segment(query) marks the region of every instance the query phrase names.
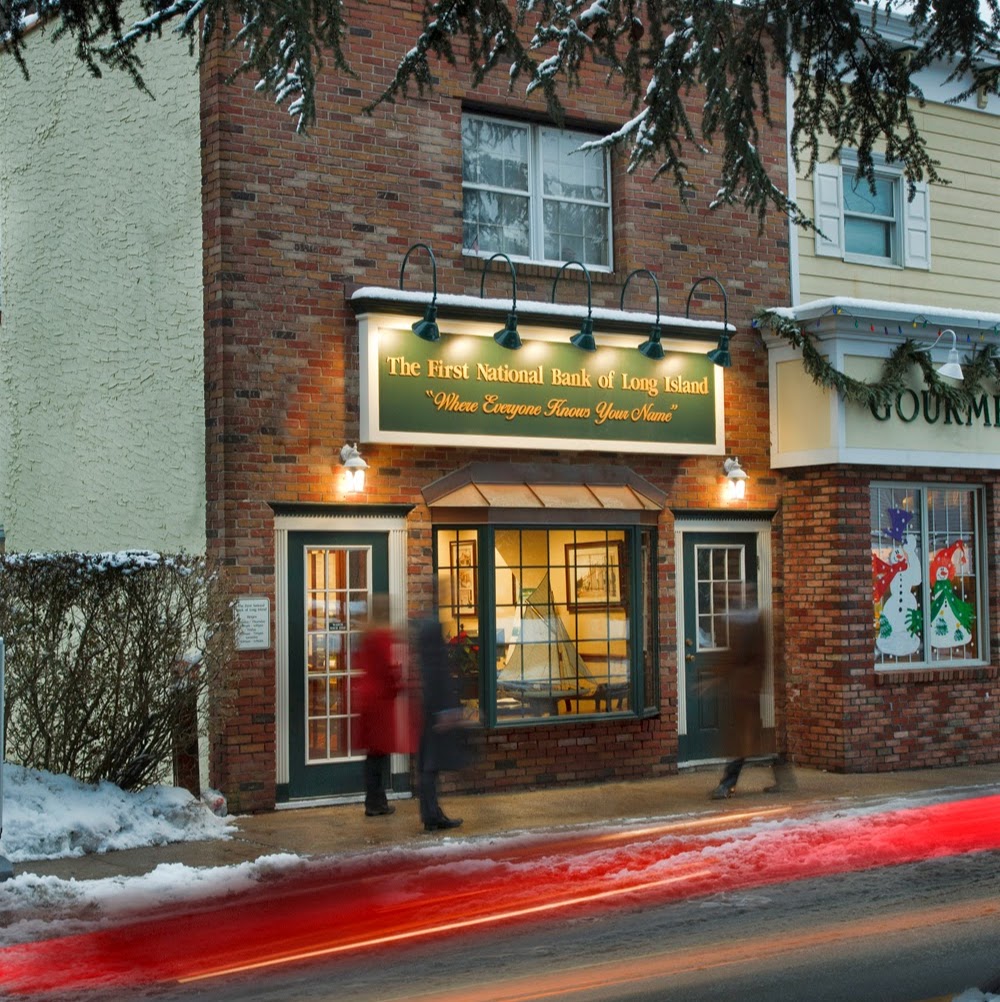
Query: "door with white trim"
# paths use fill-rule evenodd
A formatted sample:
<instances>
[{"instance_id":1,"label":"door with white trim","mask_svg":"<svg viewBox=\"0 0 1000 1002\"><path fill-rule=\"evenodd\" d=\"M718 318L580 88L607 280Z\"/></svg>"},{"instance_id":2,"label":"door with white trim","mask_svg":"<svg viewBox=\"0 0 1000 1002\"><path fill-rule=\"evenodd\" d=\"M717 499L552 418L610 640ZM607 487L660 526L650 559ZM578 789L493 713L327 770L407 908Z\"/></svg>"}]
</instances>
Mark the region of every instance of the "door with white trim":
<instances>
[{"instance_id":1,"label":"door with white trim","mask_svg":"<svg viewBox=\"0 0 1000 1002\"><path fill-rule=\"evenodd\" d=\"M721 758L730 720L725 688L715 684L717 668L729 653L730 617L749 603L756 608L758 575L757 534L728 532L686 532L683 537L683 565L684 615L682 639L684 660L684 693L687 729L679 738L679 757L682 762Z\"/></svg>"},{"instance_id":2,"label":"door with white trim","mask_svg":"<svg viewBox=\"0 0 1000 1002\"><path fill-rule=\"evenodd\" d=\"M287 585L288 603L288 796L290 800L362 793L364 749L356 747L354 721L357 715L353 691L359 672L356 657L363 631L367 627L373 593L388 592L388 536L384 533L289 532L288 539Z\"/></svg>"}]
</instances>

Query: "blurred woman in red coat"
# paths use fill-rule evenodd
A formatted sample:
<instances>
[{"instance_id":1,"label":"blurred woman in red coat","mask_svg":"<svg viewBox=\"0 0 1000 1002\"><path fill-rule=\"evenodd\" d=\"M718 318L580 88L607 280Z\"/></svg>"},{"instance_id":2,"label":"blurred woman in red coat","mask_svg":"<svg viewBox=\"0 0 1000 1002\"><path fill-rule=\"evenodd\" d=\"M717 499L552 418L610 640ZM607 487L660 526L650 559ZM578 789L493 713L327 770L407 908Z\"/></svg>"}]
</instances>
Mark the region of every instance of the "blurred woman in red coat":
<instances>
[{"instance_id":1,"label":"blurred woman in red coat","mask_svg":"<svg viewBox=\"0 0 1000 1002\"><path fill-rule=\"evenodd\" d=\"M388 802L385 788L390 753L404 749L398 730L397 701L403 685L400 665L397 660L398 640L390 626L388 594L375 594L372 599L371 617L358 652L358 659L362 672L353 690L358 702L359 717L356 734L358 745L367 750L364 772L365 782L365 814L370 817L392 814L395 809Z\"/></svg>"}]
</instances>

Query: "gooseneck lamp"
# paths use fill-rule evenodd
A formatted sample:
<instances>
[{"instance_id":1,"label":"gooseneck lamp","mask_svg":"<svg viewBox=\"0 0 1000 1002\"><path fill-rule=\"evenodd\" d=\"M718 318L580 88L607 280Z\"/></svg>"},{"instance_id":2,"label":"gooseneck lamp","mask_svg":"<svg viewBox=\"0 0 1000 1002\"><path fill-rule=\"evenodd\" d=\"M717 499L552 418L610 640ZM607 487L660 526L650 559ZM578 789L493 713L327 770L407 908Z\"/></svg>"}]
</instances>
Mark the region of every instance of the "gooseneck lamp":
<instances>
[{"instance_id":1,"label":"gooseneck lamp","mask_svg":"<svg viewBox=\"0 0 1000 1002\"><path fill-rule=\"evenodd\" d=\"M699 285L707 281L714 282L722 295L724 307L724 331L719 335L717 347L706 353L710 360L715 364L721 367L731 367L731 357L729 348L730 338L728 331L728 300L725 290L719 281L714 276L705 276L697 280L690 289L687 300L685 317L690 319L689 313L692 296Z\"/></svg>"},{"instance_id":2,"label":"gooseneck lamp","mask_svg":"<svg viewBox=\"0 0 1000 1002\"><path fill-rule=\"evenodd\" d=\"M416 335L426 341L433 342L439 340L440 332L436 321L437 313L436 301L437 293L436 262L431 248L426 243L415 243L407 250L400 268L399 289L403 289L403 274L410 253L417 248L422 248L426 250L431 260L433 281L433 293L431 302L426 308L423 319L412 324L411 328Z\"/></svg>"},{"instance_id":3,"label":"gooseneck lamp","mask_svg":"<svg viewBox=\"0 0 1000 1002\"><path fill-rule=\"evenodd\" d=\"M650 331L648 339L638 346L638 350L646 357L653 360L658 360L664 358L664 351L661 344L660 311L660 302L658 281L655 276L648 268L637 268L630 273L623 284L620 300L620 308L624 310L624 298L630 280L636 275L645 274L653 281L655 290L656 312L656 320Z\"/></svg>"},{"instance_id":4,"label":"gooseneck lamp","mask_svg":"<svg viewBox=\"0 0 1000 1002\"><path fill-rule=\"evenodd\" d=\"M516 273L513 263L506 254L499 252L492 255L484 264L481 280L481 288L480 295L483 299L484 286L486 274L490 264L495 258L501 258L505 260L510 270L512 281L512 305L505 326L493 335L496 343L505 348L515 350L521 348L522 344L517 327L517 290Z\"/></svg>"},{"instance_id":5,"label":"gooseneck lamp","mask_svg":"<svg viewBox=\"0 0 1000 1002\"><path fill-rule=\"evenodd\" d=\"M951 336L952 346L949 351L947 361L935 369L939 375L958 380L962 380L964 375L957 349L957 336L955 331L951 329L941 330L935 340L925 351L927 356L946 334Z\"/></svg>"},{"instance_id":6,"label":"gooseneck lamp","mask_svg":"<svg viewBox=\"0 0 1000 1002\"><path fill-rule=\"evenodd\" d=\"M556 286L566 268L572 265L580 266L587 281L588 297L588 314L581 327L580 331L570 338L570 342L576 347L589 352L597 351L593 333L592 306L592 287L589 272L585 265L579 261L573 260L562 265L554 278L551 296L551 302L555 302Z\"/></svg>"}]
</instances>

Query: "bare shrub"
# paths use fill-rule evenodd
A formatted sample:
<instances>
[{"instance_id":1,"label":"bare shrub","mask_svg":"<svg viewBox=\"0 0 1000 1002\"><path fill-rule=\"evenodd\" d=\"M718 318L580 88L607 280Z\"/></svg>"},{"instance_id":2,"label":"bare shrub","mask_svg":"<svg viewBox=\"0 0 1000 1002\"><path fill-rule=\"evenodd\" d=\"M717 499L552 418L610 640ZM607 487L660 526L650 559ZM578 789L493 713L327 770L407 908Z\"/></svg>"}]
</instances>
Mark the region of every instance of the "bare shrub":
<instances>
[{"instance_id":1,"label":"bare shrub","mask_svg":"<svg viewBox=\"0 0 1000 1002\"><path fill-rule=\"evenodd\" d=\"M6 642L6 695L4 719L7 758L24 766L70 775L88 783L106 779L129 791L163 779L178 741L189 746L198 704L210 693L213 699L226 690L225 678L233 645L233 613L220 576L210 571L203 558L132 551L116 554L0 554L0 634Z\"/></svg>"}]
</instances>

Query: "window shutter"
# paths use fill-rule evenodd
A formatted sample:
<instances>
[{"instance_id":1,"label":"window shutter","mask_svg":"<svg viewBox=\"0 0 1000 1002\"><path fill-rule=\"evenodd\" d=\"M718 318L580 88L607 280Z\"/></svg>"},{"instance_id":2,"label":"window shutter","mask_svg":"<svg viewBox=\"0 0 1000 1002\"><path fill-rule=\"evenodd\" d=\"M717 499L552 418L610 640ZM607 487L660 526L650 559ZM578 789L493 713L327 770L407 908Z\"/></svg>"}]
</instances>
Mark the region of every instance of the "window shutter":
<instances>
[{"instance_id":1,"label":"window shutter","mask_svg":"<svg viewBox=\"0 0 1000 1002\"><path fill-rule=\"evenodd\" d=\"M905 192L903 197L904 243L904 267L926 269L931 268L929 200L928 186L926 182L918 182L912 201L907 200Z\"/></svg>"},{"instance_id":2,"label":"window shutter","mask_svg":"<svg viewBox=\"0 0 1000 1002\"><path fill-rule=\"evenodd\" d=\"M816 255L843 257L843 227L841 169L840 164L818 164L814 173L814 214L817 227L815 249Z\"/></svg>"}]
</instances>

